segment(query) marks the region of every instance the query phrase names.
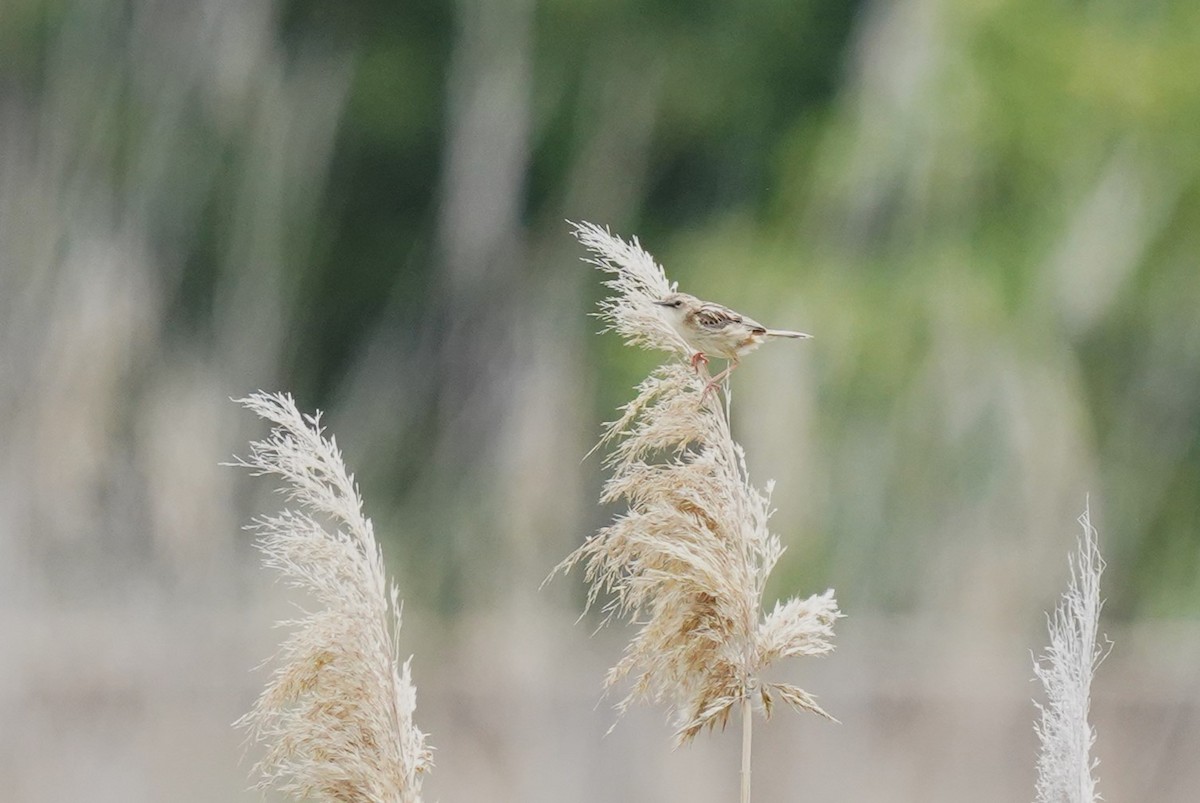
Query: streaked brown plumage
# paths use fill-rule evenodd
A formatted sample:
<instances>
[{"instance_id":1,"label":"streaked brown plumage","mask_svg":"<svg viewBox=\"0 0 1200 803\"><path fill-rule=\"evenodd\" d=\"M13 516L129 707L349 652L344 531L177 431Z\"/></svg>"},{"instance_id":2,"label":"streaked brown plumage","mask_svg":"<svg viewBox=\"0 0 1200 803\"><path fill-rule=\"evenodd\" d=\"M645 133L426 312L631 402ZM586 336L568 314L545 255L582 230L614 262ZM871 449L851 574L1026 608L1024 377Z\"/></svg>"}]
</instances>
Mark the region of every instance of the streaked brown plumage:
<instances>
[{"instance_id":1,"label":"streaked brown plumage","mask_svg":"<svg viewBox=\"0 0 1200 803\"><path fill-rule=\"evenodd\" d=\"M772 338L809 339L811 335L795 331L771 329L723 305L704 301L687 293L673 293L654 303L663 308L670 324L695 352L692 358L693 367L706 360L711 355L728 361L727 367L711 380L710 387L719 383L738 366L740 357Z\"/></svg>"}]
</instances>

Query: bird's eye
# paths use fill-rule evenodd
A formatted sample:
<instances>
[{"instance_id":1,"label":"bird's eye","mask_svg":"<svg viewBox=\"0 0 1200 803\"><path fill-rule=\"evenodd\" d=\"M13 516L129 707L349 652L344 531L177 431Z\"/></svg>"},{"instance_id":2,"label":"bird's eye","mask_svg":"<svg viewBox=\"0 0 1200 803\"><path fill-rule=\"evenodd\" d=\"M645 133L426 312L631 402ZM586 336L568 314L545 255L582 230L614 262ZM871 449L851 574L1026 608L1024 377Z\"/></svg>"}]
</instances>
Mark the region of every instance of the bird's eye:
<instances>
[{"instance_id":1,"label":"bird's eye","mask_svg":"<svg viewBox=\"0 0 1200 803\"><path fill-rule=\"evenodd\" d=\"M680 300L676 300L670 305L675 308L679 308L681 306L682 302Z\"/></svg>"}]
</instances>

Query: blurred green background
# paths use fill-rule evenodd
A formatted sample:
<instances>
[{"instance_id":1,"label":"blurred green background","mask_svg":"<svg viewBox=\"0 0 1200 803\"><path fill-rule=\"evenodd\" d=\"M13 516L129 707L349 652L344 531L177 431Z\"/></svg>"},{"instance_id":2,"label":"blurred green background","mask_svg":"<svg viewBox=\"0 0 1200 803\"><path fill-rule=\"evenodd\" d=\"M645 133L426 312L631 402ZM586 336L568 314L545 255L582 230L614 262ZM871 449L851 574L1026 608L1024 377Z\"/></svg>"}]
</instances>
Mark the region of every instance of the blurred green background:
<instances>
[{"instance_id":1,"label":"blurred green background","mask_svg":"<svg viewBox=\"0 0 1200 803\"><path fill-rule=\"evenodd\" d=\"M762 348L734 376L734 426L757 482L776 479L774 525L789 548L769 590L782 596L834 588L846 614L839 652L800 675L845 724L835 733L806 721L769 735L786 769L762 782L784 800L803 782L827 800L1008 800L1033 788L1029 649L1039 649L1087 498L1107 557L1105 627L1118 643L1096 690L1102 791L1114 799L1188 800L1199 780L1186 757L1200 742L1200 263L1200 6L1193 2L986 0L609 1L7 0L0 8L0 535L0 611L11 646L0 655L0 716L28 726L0 734L0 776L14 779L16 800L232 798L245 784L229 722L247 708L259 681L245 672L270 651L279 600L239 525L279 503L264 487L217 465L263 431L227 400L255 389L292 390L303 409L321 408L357 476L403 594L416 679L438 756L432 799L730 800L737 756L722 743L674 755L658 711L598 742L612 716L590 706L621 645L570 627L583 595L578 576L536 589L552 566L617 511L599 508L600 460L579 461L659 355L629 351L588 316L603 291L565 221L593 221L640 240L684 289L816 339ZM937 738L976 747L992 759L935 762ZM815 759L790 769L798 742ZM60 773L61 752L84 758Z\"/></svg>"}]
</instances>

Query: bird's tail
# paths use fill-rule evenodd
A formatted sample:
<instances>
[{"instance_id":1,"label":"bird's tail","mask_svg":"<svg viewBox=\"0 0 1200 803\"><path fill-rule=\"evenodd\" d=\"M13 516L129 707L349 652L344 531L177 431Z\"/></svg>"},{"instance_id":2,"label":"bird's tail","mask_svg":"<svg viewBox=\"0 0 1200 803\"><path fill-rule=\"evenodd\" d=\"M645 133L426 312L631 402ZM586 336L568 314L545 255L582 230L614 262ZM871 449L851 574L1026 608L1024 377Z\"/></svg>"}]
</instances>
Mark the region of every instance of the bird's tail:
<instances>
[{"instance_id":1,"label":"bird's tail","mask_svg":"<svg viewBox=\"0 0 1200 803\"><path fill-rule=\"evenodd\" d=\"M811 339L813 335L799 332L786 330L768 329L765 333L767 337L780 337L798 339Z\"/></svg>"}]
</instances>

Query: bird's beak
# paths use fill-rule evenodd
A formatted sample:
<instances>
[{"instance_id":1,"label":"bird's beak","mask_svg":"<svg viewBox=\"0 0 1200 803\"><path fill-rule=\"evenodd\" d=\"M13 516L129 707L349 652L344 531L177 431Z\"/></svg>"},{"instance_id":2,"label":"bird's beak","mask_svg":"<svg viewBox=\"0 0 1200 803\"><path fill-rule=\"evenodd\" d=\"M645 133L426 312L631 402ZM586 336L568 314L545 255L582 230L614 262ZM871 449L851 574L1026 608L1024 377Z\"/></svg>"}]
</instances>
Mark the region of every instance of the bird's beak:
<instances>
[{"instance_id":1,"label":"bird's beak","mask_svg":"<svg viewBox=\"0 0 1200 803\"><path fill-rule=\"evenodd\" d=\"M653 301L652 303L659 306L666 307L670 306L670 302L663 301L659 300L661 301Z\"/></svg>"}]
</instances>

